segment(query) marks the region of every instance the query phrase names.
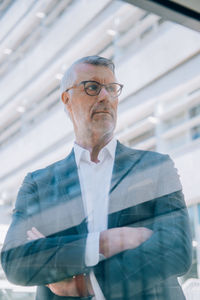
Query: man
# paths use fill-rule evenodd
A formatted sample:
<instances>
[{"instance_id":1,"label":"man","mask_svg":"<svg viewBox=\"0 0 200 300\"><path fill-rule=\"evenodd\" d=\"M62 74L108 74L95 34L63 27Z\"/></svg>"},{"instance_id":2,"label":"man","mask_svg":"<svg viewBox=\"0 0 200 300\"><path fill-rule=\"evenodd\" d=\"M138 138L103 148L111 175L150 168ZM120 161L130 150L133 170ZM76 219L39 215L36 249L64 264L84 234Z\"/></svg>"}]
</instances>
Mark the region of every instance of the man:
<instances>
[{"instance_id":1,"label":"man","mask_svg":"<svg viewBox=\"0 0 200 300\"><path fill-rule=\"evenodd\" d=\"M72 152L63 160L27 175L19 192L13 216L13 220L7 235L2 253L2 265L9 280L19 285L38 285L37 300L54 299L71 299L78 298L102 300L133 300L164 300L185 299L176 277L188 272L191 262L191 239L188 222L188 217L178 177L169 156L153 152L134 150L124 146L114 139L113 133L116 125L118 98L123 86L117 82L114 71L114 65L110 60L97 56L89 56L76 61L65 74L61 84L62 100L73 124L75 135L75 143Z\"/></svg>"}]
</instances>

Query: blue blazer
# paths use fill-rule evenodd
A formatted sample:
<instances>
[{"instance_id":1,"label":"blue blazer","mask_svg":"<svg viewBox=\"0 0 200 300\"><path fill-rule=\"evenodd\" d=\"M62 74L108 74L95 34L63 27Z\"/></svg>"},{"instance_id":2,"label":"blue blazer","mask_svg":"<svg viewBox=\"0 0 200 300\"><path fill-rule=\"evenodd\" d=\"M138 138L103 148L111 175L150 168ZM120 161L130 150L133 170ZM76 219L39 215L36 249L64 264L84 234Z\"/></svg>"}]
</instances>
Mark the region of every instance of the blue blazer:
<instances>
[{"instance_id":1,"label":"blue blazer","mask_svg":"<svg viewBox=\"0 0 200 300\"><path fill-rule=\"evenodd\" d=\"M149 151L142 151L128 148L118 142L116 152L109 197L108 228L127 226L136 227L146 227L153 230L153 235L137 248L128 250L98 263L93 269L99 284L107 300L163 300L186 299L176 278L187 272L191 264L191 237L187 212L178 176L169 156ZM1 254L2 265L8 279L15 284L28 286L37 285L37 300L44 300L75 299L72 297L60 297L53 294L45 285L49 283L60 281L78 274L89 273L92 268L85 265L85 251L87 235L87 220L84 211L74 151L72 151L66 158L43 169L30 173L26 176L18 194L11 224ZM27 231L34 226L47 237L33 241L27 241Z\"/></svg>"}]
</instances>

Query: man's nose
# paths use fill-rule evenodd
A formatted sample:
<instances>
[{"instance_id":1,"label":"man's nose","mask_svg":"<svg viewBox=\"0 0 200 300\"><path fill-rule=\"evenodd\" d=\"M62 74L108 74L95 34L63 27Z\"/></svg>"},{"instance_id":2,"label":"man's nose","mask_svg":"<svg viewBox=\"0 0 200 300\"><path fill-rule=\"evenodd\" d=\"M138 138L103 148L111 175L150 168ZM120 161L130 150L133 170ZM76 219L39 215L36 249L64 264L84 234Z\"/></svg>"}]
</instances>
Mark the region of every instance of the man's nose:
<instances>
[{"instance_id":1,"label":"man's nose","mask_svg":"<svg viewBox=\"0 0 200 300\"><path fill-rule=\"evenodd\" d=\"M102 86L100 92L98 96L98 101L109 100L110 99L110 95L105 86Z\"/></svg>"}]
</instances>

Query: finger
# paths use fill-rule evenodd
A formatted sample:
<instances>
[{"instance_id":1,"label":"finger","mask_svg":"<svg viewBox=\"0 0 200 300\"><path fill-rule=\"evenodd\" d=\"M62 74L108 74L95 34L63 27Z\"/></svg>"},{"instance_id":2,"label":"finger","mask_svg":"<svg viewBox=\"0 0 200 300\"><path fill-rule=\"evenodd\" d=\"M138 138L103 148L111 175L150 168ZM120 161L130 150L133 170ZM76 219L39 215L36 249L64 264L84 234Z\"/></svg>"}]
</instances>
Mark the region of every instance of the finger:
<instances>
[{"instance_id":1,"label":"finger","mask_svg":"<svg viewBox=\"0 0 200 300\"><path fill-rule=\"evenodd\" d=\"M44 238L45 237L42 233L37 230L37 228L33 227L32 226L32 231L36 236L40 238Z\"/></svg>"},{"instance_id":2,"label":"finger","mask_svg":"<svg viewBox=\"0 0 200 300\"><path fill-rule=\"evenodd\" d=\"M152 236L153 232L153 231L147 228L142 228L141 232L141 236L143 240L144 241L148 239Z\"/></svg>"},{"instance_id":3,"label":"finger","mask_svg":"<svg viewBox=\"0 0 200 300\"><path fill-rule=\"evenodd\" d=\"M34 240L39 238L30 230L28 231L27 232L27 238L29 238L29 240Z\"/></svg>"}]
</instances>

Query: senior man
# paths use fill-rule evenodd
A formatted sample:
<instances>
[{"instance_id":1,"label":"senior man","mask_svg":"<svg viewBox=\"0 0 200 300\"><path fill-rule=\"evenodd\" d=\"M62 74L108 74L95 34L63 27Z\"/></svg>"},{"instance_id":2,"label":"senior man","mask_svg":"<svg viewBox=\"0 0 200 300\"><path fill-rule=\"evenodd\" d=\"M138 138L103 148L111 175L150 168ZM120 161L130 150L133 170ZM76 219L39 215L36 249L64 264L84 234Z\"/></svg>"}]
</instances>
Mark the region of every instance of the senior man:
<instances>
[{"instance_id":1,"label":"senior man","mask_svg":"<svg viewBox=\"0 0 200 300\"><path fill-rule=\"evenodd\" d=\"M118 98L124 86L116 81L113 61L99 56L88 56L80 59L73 64L66 73L61 82L61 97L74 128L75 142L72 151L66 158L47 167L27 175L19 191L13 215L13 219L5 241L2 253L2 265L9 280L18 285L38 285L37 300L78 299L117 300L178 300L185 299L177 278L187 272L191 263L191 239L188 221L188 217L178 176L169 156L154 152L131 149L119 143L114 137L117 115Z\"/></svg>"}]
</instances>

